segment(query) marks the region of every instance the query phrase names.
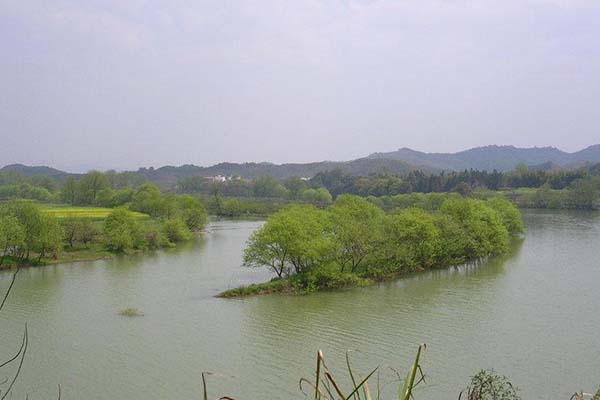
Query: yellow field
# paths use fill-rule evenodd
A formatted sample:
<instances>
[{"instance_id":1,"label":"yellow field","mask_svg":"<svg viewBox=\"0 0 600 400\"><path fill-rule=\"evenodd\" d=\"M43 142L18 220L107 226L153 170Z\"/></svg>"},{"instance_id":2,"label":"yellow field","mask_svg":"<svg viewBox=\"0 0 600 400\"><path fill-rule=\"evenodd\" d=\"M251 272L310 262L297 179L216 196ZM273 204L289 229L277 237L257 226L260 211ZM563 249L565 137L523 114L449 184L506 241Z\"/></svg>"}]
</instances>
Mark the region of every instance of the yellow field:
<instances>
[{"instance_id":1,"label":"yellow field","mask_svg":"<svg viewBox=\"0 0 600 400\"><path fill-rule=\"evenodd\" d=\"M43 212L50 214L59 219L71 218L103 220L114 210L109 208L95 207L78 207L66 206L42 205ZM139 212L129 211L136 218L141 219L148 218L148 215Z\"/></svg>"}]
</instances>

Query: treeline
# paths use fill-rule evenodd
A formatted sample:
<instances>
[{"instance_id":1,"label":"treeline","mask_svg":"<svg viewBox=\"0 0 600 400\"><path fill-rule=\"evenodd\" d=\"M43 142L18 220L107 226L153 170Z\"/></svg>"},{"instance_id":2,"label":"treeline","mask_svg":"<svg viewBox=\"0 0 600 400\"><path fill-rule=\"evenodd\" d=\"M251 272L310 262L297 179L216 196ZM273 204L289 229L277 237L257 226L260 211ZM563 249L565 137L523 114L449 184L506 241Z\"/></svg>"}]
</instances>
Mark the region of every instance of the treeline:
<instances>
[{"instance_id":1,"label":"treeline","mask_svg":"<svg viewBox=\"0 0 600 400\"><path fill-rule=\"evenodd\" d=\"M325 187L334 197L345 193L363 196L393 196L397 194L443 192L467 192L475 188L485 188L491 190L518 188L536 188L546 185L553 189L565 189L578 180L586 178L591 175L584 169L573 171L550 172L530 170L524 165L520 165L513 171L503 173L496 171L467 170L455 172L442 172L438 174L428 174L421 171L411 171L406 176L388 175L379 175L367 177L354 176L346 174L339 170L319 173L309 180L311 187Z\"/></svg>"},{"instance_id":2,"label":"treeline","mask_svg":"<svg viewBox=\"0 0 600 400\"><path fill-rule=\"evenodd\" d=\"M207 214L201 202L197 199L190 196L178 196L166 200L168 207L151 210L153 218L139 219L128 209L121 207L114 209L103 222L94 221L84 218L80 219L69 217L60 219L45 211L38 205L30 201L14 200L0 205L0 266L39 264L45 259L59 260L62 253L85 248L89 256L101 254L103 250L118 252L134 249L152 249L172 246L178 242L190 239L193 233L203 228L207 221ZM144 206L150 203L139 203L131 206Z\"/></svg>"},{"instance_id":3,"label":"treeline","mask_svg":"<svg viewBox=\"0 0 600 400\"><path fill-rule=\"evenodd\" d=\"M525 165L520 165L513 171L507 172L470 170L429 174L419 171L412 171L402 176L390 174L356 176L337 170L321 172L310 178L292 177L281 181L271 177L262 177L251 181L234 177L221 182L198 176L191 176L183 179L170 191L182 194L191 194L200 198L211 213L224 216L268 215L290 202L311 204L321 208L327 207L340 194L350 194L366 197L386 198L410 193L444 193L455 192L465 196L480 196L472 192L487 190L514 193L508 197L524 207L565 208L598 208L597 204L600 198L600 186L597 175L599 170L597 166L571 171L548 172L528 169ZM158 186L147 183L144 176L136 172L92 171L87 174L57 178L46 176L27 176L12 172L0 172L0 200L16 198L84 206L121 207L132 203L139 188L146 185ZM514 195L519 189L540 189L535 196L530 192Z\"/></svg>"},{"instance_id":4,"label":"treeline","mask_svg":"<svg viewBox=\"0 0 600 400\"><path fill-rule=\"evenodd\" d=\"M223 295L236 295L265 290L315 290L334 287L358 285L404 273L461 264L487 256L506 252L509 247L510 237L523 231L523 225L519 211L508 201L495 198L487 201L459 198L449 198L444 200L435 212L414 207L393 209L389 214L364 198L351 195L340 195L332 206L324 210L309 205L292 205L271 216L263 226L251 236L244 254L244 265L252 267L267 266L280 278L288 278L266 284L230 292Z\"/></svg>"},{"instance_id":5,"label":"treeline","mask_svg":"<svg viewBox=\"0 0 600 400\"><path fill-rule=\"evenodd\" d=\"M12 199L16 198L36 200L46 202L64 203L85 206L90 205L108 207L118 206L125 203L124 199L130 196L133 189L146 182L144 177L134 172L118 172L110 170L105 172L91 171L87 174L52 177L44 175L37 175L29 176L15 172L0 172L0 199Z\"/></svg>"},{"instance_id":6,"label":"treeline","mask_svg":"<svg viewBox=\"0 0 600 400\"><path fill-rule=\"evenodd\" d=\"M530 170L522 164L513 171L504 173L470 170L455 172L443 172L439 174L428 174L418 171L412 171L405 176L389 175L385 174L366 177L350 175L338 170L322 172L309 179L295 177L279 181L273 178L266 177L251 181L236 178L221 182L210 182L201 177L190 177L180 181L177 190L182 193L196 193L206 197L217 196L240 199L239 203L232 203L232 206L245 205L245 199L266 199L307 203L323 208L330 204L334 198L342 194L351 194L363 197L372 197L383 198L412 193L443 193L454 192L468 196L477 190L508 191L523 188L538 188L544 190L541 195L547 197L548 189L552 191L563 190L572 192L564 195L563 201L532 202L524 200L524 204L546 204L557 205L553 208L592 208L592 202L573 200L582 194L586 200L596 190L597 178L585 169L573 171L549 172Z\"/></svg>"}]
</instances>

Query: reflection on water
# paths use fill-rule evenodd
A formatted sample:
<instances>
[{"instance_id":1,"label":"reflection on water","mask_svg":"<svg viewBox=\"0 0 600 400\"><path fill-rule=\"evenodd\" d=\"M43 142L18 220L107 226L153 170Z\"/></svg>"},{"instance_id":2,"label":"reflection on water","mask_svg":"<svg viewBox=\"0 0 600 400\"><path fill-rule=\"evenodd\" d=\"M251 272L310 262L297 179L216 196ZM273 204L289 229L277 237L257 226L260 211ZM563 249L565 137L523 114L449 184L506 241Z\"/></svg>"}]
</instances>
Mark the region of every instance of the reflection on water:
<instances>
[{"instance_id":1,"label":"reflection on water","mask_svg":"<svg viewBox=\"0 0 600 400\"><path fill-rule=\"evenodd\" d=\"M515 240L510 254L480 263L426 273L372 287L302 296L268 296L227 300L212 297L224 289L270 278L266 270L241 268L241 253L248 236L261 222L219 221L210 226L204 238L181 248L117 259L21 270L14 292L0 319L3 340L0 346L0 355L8 355L17 348L25 321L30 325L31 346L18 389L19 396L27 391L31 399L54 396L57 382L63 387L63 398L196 399L201 391L200 372L207 370L221 372L233 377L211 377L208 383L214 394L228 394L240 399L268 398L275 399L304 398L297 388L298 377L311 375L316 349L324 349L330 367L343 367L345 350L358 349L352 356L356 367L364 372L378 364L407 368L419 343L428 343L424 364L429 379L419 398L442 399L455 396L479 368L492 368L511 377L527 398L568 398L575 389L594 388L600 379L600 357L591 356L600 350L599 293L596 289L600 278L598 238L600 223L596 214L587 213L525 212L527 232L524 240ZM146 316L133 319L118 316L119 309L137 306ZM1 273L0 286L6 287L10 274Z\"/></svg>"}]
</instances>

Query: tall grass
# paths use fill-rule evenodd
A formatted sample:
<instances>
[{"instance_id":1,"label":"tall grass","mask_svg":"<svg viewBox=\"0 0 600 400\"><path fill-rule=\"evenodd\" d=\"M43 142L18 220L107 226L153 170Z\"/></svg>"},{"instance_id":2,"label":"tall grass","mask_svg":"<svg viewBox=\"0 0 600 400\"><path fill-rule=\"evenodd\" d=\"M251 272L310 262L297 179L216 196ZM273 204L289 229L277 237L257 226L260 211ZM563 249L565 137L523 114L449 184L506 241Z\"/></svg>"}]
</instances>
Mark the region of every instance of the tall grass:
<instances>
[{"instance_id":1,"label":"tall grass","mask_svg":"<svg viewBox=\"0 0 600 400\"><path fill-rule=\"evenodd\" d=\"M322 400L381 400L381 388L379 382L379 367L374 368L364 377L355 372L350 361L349 353L346 353L346 381L351 382L351 386L345 388L339 379L334 377L333 373L327 366L322 351L317 352L314 380L303 378L299 379L299 388L305 395L307 399ZM421 354L426 346L420 344L413 364L405 379L398 379L405 382L398 393L397 400L413 400L413 390L426 379L420 364ZM215 374L208 372L202 372L203 400L209 400L207 386L206 377ZM221 396L218 400L236 400L228 396ZM370 387L369 382L376 378L377 383Z\"/></svg>"},{"instance_id":2,"label":"tall grass","mask_svg":"<svg viewBox=\"0 0 600 400\"><path fill-rule=\"evenodd\" d=\"M380 383L380 367L376 367L363 377L355 372L351 364L348 351L346 355L346 368L342 372L345 376L346 387L341 384L341 380L335 378L333 372L327 367L322 351L317 352L315 372L313 379L301 378L299 382L299 389L304 395L306 399L319 400L415 400L414 391L420 384L425 382L425 375L421 367L421 357L427 345L423 344L418 347L415 359L407 375L403 380L396 370L394 371L398 379L391 383L398 383L398 394L392 398L383 399ZM469 386L455 397L459 400L521 400L518 389L504 376L498 375L492 370L488 371L482 370L471 378ZM600 387L596 393L577 392L573 394L569 400L600 400ZM218 375L210 372L202 372L203 400L209 400L206 377L210 375ZM223 396L217 400L235 400L233 397ZM374 379L376 384L369 385ZM449 400L453 395L448 395Z\"/></svg>"}]
</instances>

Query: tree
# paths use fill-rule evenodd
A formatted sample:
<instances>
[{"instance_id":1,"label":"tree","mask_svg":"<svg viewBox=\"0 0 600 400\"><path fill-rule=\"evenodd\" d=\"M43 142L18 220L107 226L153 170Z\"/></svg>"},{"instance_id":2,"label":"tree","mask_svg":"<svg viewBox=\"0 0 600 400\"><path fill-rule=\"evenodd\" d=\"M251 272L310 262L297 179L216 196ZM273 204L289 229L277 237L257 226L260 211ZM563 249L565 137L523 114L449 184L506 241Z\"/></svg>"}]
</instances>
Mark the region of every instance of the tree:
<instances>
[{"instance_id":1,"label":"tree","mask_svg":"<svg viewBox=\"0 0 600 400\"><path fill-rule=\"evenodd\" d=\"M79 228L77 234L76 239L80 242L87 248L90 242L91 242L98 236L99 232L97 228L93 223L93 222L88 219L82 219L79 223Z\"/></svg>"},{"instance_id":2,"label":"tree","mask_svg":"<svg viewBox=\"0 0 600 400\"><path fill-rule=\"evenodd\" d=\"M373 253L382 240L383 211L365 199L357 196L344 194L339 196L333 206L329 209L330 221L330 227L333 237L336 260L342 273L348 264L351 272L355 272L364 259Z\"/></svg>"},{"instance_id":3,"label":"tree","mask_svg":"<svg viewBox=\"0 0 600 400\"><path fill-rule=\"evenodd\" d=\"M309 187L306 181L299 177L292 177L285 180L283 184L288 191L290 200L299 200L301 193Z\"/></svg>"},{"instance_id":4,"label":"tree","mask_svg":"<svg viewBox=\"0 0 600 400\"><path fill-rule=\"evenodd\" d=\"M524 232L524 225L519 211L512 203L507 200L499 198L492 198L486 201L487 205L499 213L502 219L505 226L510 234L516 234Z\"/></svg>"},{"instance_id":5,"label":"tree","mask_svg":"<svg viewBox=\"0 0 600 400\"><path fill-rule=\"evenodd\" d=\"M78 186L77 182L74 177L70 176L65 182L61 190L60 195L61 200L65 203L73 205L76 204L77 197L78 191Z\"/></svg>"},{"instance_id":6,"label":"tree","mask_svg":"<svg viewBox=\"0 0 600 400\"><path fill-rule=\"evenodd\" d=\"M141 231L137 222L130 212L123 208L117 208L109 214L104 223L103 231L107 246L112 250L120 252L140 245L141 237Z\"/></svg>"},{"instance_id":7,"label":"tree","mask_svg":"<svg viewBox=\"0 0 600 400\"><path fill-rule=\"evenodd\" d=\"M466 199L464 200L448 200L444 202L440 210L442 213L451 217L460 225L464 232L466 241L466 246L463 253L467 259L475 259L487 256L491 254L504 252L508 250L509 240L510 235L504 223L500 214L495 210L487 206L484 201Z\"/></svg>"},{"instance_id":8,"label":"tree","mask_svg":"<svg viewBox=\"0 0 600 400\"><path fill-rule=\"evenodd\" d=\"M21 262L28 260L31 252L36 250L34 250L36 243L40 236L42 228L43 222L42 214L39 207L33 203L26 201L20 201L16 200L10 202L5 205L5 212L15 218L20 226L22 227L24 235L23 240L23 245L18 254L14 254L20 259Z\"/></svg>"},{"instance_id":9,"label":"tree","mask_svg":"<svg viewBox=\"0 0 600 400\"><path fill-rule=\"evenodd\" d=\"M251 236L244 254L244 265L252 267L259 266L268 266L279 276L292 270L296 273L308 272L318 264L326 260L330 254L331 244L325 234L325 213L312 206L301 206L295 205L286 208L272 215L263 226Z\"/></svg>"},{"instance_id":10,"label":"tree","mask_svg":"<svg viewBox=\"0 0 600 400\"><path fill-rule=\"evenodd\" d=\"M236 198L230 198L222 202L221 209L221 215L231 217L236 217L241 215L244 211L244 203L240 200Z\"/></svg>"},{"instance_id":11,"label":"tree","mask_svg":"<svg viewBox=\"0 0 600 400\"><path fill-rule=\"evenodd\" d=\"M320 188L316 189L308 189L302 192L300 197L302 201L312 204L319 207L323 208L332 203L332 197L328 190L324 188Z\"/></svg>"},{"instance_id":12,"label":"tree","mask_svg":"<svg viewBox=\"0 0 600 400\"><path fill-rule=\"evenodd\" d=\"M206 211L199 199L188 195L179 197L179 208L182 220L184 221L188 229L192 231L200 231L206 224L208 219Z\"/></svg>"},{"instance_id":13,"label":"tree","mask_svg":"<svg viewBox=\"0 0 600 400\"><path fill-rule=\"evenodd\" d=\"M0 266L3 264L6 256L18 256L22 251L25 245L25 231L15 216L5 213L4 210L0 209L0 251L2 251L0 258Z\"/></svg>"},{"instance_id":14,"label":"tree","mask_svg":"<svg viewBox=\"0 0 600 400\"><path fill-rule=\"evenodd\" d=\"M63 220L62 223L64 239L72 249L78 234L80 220L73 217L68 217Z\"/></svg>"},{"instance_id":15,"label":"tree","mask_svg":"<svg viewBox=\"0 0 600 400\"><path fill-rule=\"evenodd\" d=\"M168 199L161 194L160 190L156 185L150 184L142 184L133 196L130 209L148 214L154 217L167 217L173 214L174 199Z\"/></svg>"},{"instance_id":16,"label":"tree","mask_svg":"<svg viewBox=\"0 0 600 400\"><path fill-rule=\"evenodd\" d=\"M95 199L95 204L102 207L112 207L113 205L113 198L115 194L115 192L112 188L108 187L101 189L97 194L96 201Z\"/></svg>"},{"instance_id":17,"label":"tree","mask_svg":"<svg viewBox=\"0 0 600 400\"><path fill-rule=\"evenodd\" d=\"M38 254L38 262L49 253L56 257L62 246L62 241L63 233L60 225L55 216L44 214L41 217L40 226L35 243L34 249Z\"/></svg>"},{"instance_id":18,"label":"tree","mask_svg":"<svg viewBox=\"0 0 600 400\"><path fill-rule=\"evenodd\" d=\"M169 219L164 223L163 230L166 237L169 241L174 243L189 240L192 238L192 234L186 225L184 221L178 218L172 218L174 219Z\"/></svg>"},{"instance_id":19,"label":"tree","mask_svg":"<svg viewBox=\"0 0 600 400\"><path fill-rule=\"evenodd\" d=\"M90 205L96 204L97 197L99 192L103 189L109 187L109 182L105 175L98 171L90 171L81 179L78 185L78 191L79 193L78 200L81 204Z\"/></svg>"},{"instance_id":20,"label":"tree","mask_svg":"<svg viewBox=\"0 0 600 400\"><path fill-rule=\"evenodd\" d=\"M8 244L4 254L9 254L21 263L28 261L32 252L37 253L39 262L49 251L55 255L60 249L63 234L59 224L55 217L42 213L39 206L27 201L12 201L1 207L0 213L6 225L2 229Z\"/></svg>"},{"instance_id":21,"label":"tree","mask_svg":"<svg viewBox=\"0 0 600 400\"><path fill-rule=\"evenodd\" d=\"M267 198L286 198L288 193L287 189L279 183L276 179L268 176L257 179L253 183L253 192L256 197Z\"/></svg>"},{"instance_id":22,"label":"tree","mask_svg":"<svg viewBox=\"0 0 600 400\"><path fill-rule=\"evenodd\" d=\"M440 232L436 226L434 217L423 210L414 208L401 210L396 213L386 217L384 227L386 241L382 248L383 258L390 265L394 265L398 270L411 271L428 268L434 265L440 249Z\"/></svg>"}]
</instances>

